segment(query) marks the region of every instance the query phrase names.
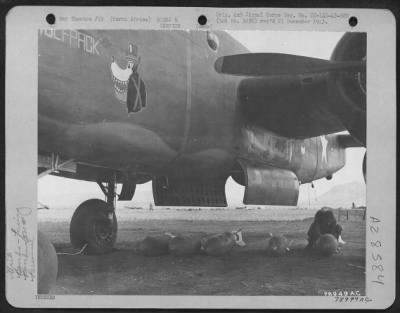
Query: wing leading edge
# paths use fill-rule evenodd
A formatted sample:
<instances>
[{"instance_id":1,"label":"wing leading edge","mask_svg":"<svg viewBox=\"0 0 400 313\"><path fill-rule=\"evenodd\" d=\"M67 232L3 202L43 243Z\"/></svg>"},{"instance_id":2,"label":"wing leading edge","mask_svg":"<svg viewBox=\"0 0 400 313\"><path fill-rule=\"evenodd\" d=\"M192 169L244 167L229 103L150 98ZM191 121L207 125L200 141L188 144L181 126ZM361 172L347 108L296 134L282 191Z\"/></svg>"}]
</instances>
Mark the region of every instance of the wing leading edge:
<instances>
[{"instance_id":1,"label":"wing leading edge","mask_svg":"<svg viewBox=\"0 0 400 313\"><path fill-rule=\"evenodd\" d=\"M239 105L246 123L258 125L288 138L307 138L347 130L364 146L366 142L365 136L366 92L366 37L364 33L346 33L338 43L332 55L331 60L326 60L295 55L272 53L251 53L223 56L217 59L214 65L216 72L228 75L244 76L238 87Z\"/></svg>"},{"instance_id":2,"label":"wing leading edge","mask_svg":"<svg viewBox=\"0 0 400 313\"><path fill-rule=\"evenodd\" d=\"M334 61L296 55L273 53L248 53L243 54L224 56L217 59L215 63L215 70L219 73L234 75L259 76L297 75L322 73L331 72L365 72L366 60L346 61Z\"/></svg>"}]
</instances>

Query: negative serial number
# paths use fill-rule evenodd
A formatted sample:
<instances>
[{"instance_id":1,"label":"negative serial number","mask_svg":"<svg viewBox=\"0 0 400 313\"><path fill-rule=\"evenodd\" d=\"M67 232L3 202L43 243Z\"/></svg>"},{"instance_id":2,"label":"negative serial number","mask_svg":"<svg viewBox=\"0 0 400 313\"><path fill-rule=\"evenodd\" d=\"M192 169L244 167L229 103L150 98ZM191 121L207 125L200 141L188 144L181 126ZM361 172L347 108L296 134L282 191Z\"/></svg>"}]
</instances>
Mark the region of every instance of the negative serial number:
<instances>
[{"instance_id":1,"label":"negative serial number","mask_svg":"<svg viewBox=\"0 0 400 313\"><path fill-rule=\"evenodd\" d=\"M335 302L340 303L342 302L347 303L368 303L372 301L372 299L366 296L357 297L344 297L336 296L335 298Z\"/></svg>"},{"instance_id":2,"label":"negative serial number","mask_svg":"<svg viewBox=\"0 0 400 313\"><path fill-rule=\"evenodd\" d=\"M40 295L36 295L36 299L39 300L53 300L55 299L55 295L41 294Z\"/></svg>"},{"instance_id":3,"label":"negative serial number","mask_svg":"<svg viewBox=\"0 0 400 313\"><path fill-rule=\"evenodd\" d=\"M371 235L373 236L370 242L371 250L371 260L372 258L371 273L372 278L371 282L377 284L384 285L384 274L383 257L381 253L383 244L379 237L380 233L381 220L375 217L370 216L369 222L370 220L369 230Z\"/></svg>"}]
</instances>

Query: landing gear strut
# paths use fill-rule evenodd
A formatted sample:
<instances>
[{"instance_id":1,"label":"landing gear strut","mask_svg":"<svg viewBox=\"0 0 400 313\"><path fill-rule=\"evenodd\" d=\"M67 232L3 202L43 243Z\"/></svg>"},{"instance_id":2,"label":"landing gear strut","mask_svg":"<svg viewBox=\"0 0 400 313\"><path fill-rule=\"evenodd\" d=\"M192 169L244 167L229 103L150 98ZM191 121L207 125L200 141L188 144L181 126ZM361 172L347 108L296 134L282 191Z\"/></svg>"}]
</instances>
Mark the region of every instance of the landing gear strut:
<instances>
[{"instance_id":1,"label":"landing gear strut","mask_svg":"<svg viewBox=\"0 0 400 313\"><path fill-rule=\"evenodd\" d=\"M116 195L116 182L115 175L107 181L107 186L104 186L102 182L98 182L99 185L106 197L106 201L98 199L91 199L80 204L73 214L70 225L70 237L71 243L74 248L81 249L86 243L85 253L92 255L99 255L109 253L111 252L115 243L117 235L117 222L115 213Z\"/></svg>"}]
</instances>

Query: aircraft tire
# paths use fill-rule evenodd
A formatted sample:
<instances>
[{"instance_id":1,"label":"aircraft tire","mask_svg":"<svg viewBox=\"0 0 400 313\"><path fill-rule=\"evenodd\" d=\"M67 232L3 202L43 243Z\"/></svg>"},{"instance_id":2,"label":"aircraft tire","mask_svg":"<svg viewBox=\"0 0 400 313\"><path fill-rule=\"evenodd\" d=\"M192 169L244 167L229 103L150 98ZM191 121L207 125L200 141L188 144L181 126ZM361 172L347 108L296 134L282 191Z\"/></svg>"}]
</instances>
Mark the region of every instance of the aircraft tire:
<instances>
[{"instance_id":1,"label":"aircraft tire","mask_svg":"<svg viewBox=\"0 0 400 313\"><path fill-rule=\"evenodd\" d=\"M82 203L75 211L72 217L70 227L70 238L72 246L80 250L86 243L85 253L91 255L99 255L109 253L111 252L115 243L117 234L117 222L115 212L110 212L107 203L99 199L91 199ZM108 215L112 214L111 222Z\"/></svg>"},{"instance_id":2,"label":"aircraft tire","mask_svg":"<svg viewBox=\"0 0 400 313\"><path fill-rule=\"evenodd\" d=\"M38 231L38 235L37 240L38 244L37 251L38 258L37 265L37 276L38 274L37 293L40 294L48 294L51 290L51 288L55 285L58 271L58 262L57 255L55 249L53 245L50 241L42 232Z\"/></svg>"}]
</instances>

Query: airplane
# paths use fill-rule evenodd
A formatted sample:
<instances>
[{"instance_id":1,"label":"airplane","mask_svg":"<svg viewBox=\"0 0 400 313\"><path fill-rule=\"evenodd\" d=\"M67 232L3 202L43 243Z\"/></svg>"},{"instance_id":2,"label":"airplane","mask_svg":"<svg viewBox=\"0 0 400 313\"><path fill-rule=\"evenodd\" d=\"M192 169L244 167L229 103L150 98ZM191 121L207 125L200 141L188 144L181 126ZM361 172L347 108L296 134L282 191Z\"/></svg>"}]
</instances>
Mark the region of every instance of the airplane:
<instances>
[{"instance_id":1,"label":"airplane","mask_svg":"<svg viewBox=\"0 0 400 313\"><path fill-rule=\"evenodd\" d=\"M328 60L278 53L252 53L227 32L206 30L90 30L44 29L39 31L38 54L38 178L48 174L98 183L106 199L90 199L77 206L70 223L70 238L73 247L81 249L85 245L87 254L98 255L112 252L117 237L116 201L130 201L133 197L137 185L152 181L154 204L160 206L226 206L225 183L229 177L245 187L244 204L293 206L297 204L300 185L324 178L329 179L346 164L345 151L351 147L366 147L366 33L344 33ZM362 167L365 180L366 158L365 152ZM122 184L121 193L117 195L117 184Z\"/></svg>"}]
</instances>

